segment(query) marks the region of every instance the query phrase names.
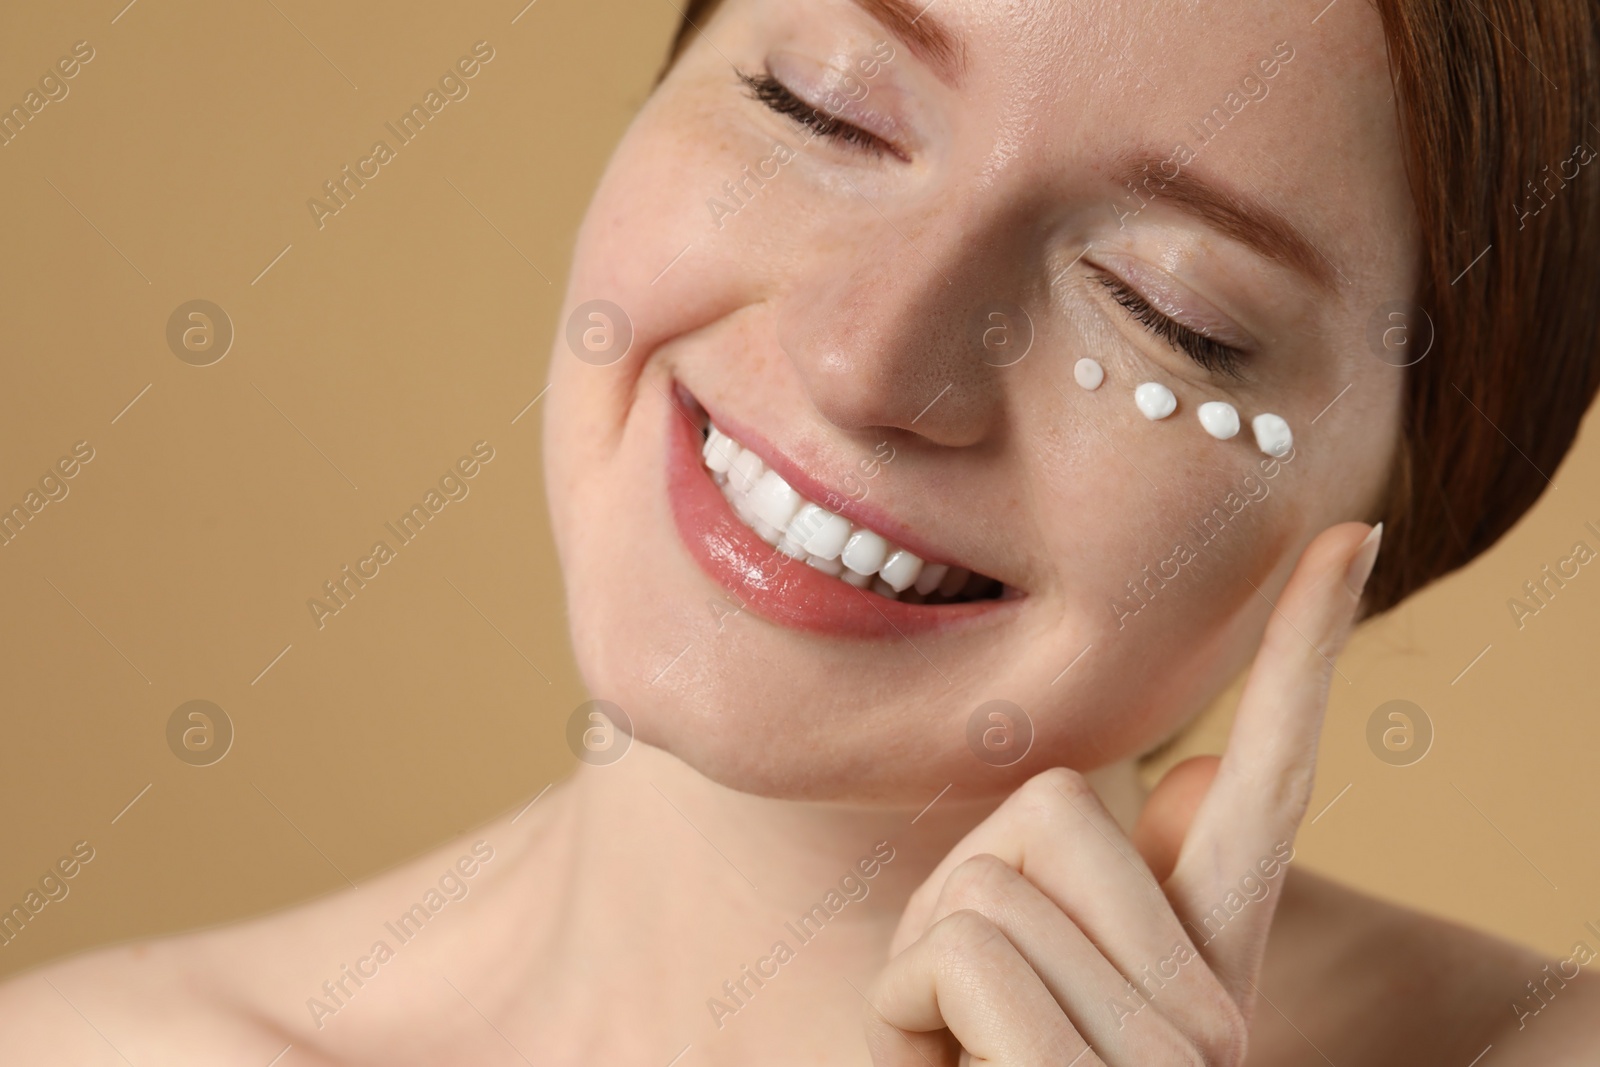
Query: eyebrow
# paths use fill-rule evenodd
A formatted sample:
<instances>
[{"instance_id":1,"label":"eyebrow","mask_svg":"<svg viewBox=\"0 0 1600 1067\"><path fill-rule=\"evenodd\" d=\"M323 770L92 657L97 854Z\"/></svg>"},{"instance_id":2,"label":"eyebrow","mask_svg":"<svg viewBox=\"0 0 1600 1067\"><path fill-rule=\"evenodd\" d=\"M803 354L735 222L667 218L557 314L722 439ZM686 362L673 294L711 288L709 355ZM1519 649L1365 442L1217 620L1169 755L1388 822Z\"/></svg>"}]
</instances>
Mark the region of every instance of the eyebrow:
<instances>
[{"instance_id":1,"label":"eyebrow","mask_svg":"<svg viewBox=\"0 0 1600 1067\"><path fill-rule=\"evenodd\" d=\"M1180 169L1175 177L1167 178L1161 167L1168 162L1163 156L1135 156L1124 161L1112 176L1119 184L1135 186L1154 203L1166 202L1178 210L1186 212L1265 257L1294 269L1326 291L1336 291L1336 280L1344 275L1289 219L1265 202L1222 188L1187 169Z\"/></svg>"},{"instance_id":2,"label":"eyebrow","mask_svg":"<svg viewBox=\"0 0 1600 1067\"><path fill-rule=\"evenodd\" d=\"M930 0L921 6L908 0L852 0L867 14L900 40L915 54L931 67L940 80L953 88L958 87L965 72L965 54L958 36L928 11L938 0Z\"/></svg>"}]
</instances>

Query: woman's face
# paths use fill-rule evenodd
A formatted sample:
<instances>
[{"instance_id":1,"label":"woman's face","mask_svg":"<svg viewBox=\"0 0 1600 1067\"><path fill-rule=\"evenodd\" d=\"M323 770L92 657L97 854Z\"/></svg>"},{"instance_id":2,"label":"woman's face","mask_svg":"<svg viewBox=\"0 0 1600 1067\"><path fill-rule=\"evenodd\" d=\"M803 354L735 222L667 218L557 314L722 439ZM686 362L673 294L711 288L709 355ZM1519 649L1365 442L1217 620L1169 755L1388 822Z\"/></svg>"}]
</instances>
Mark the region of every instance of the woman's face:
<instances>
[{"instance_id":1,"label":"woman's face","mask_svg":"<svg viewBox=\"0 0 1600 1067\"><path fill-rule=\"evenodd\" d=\"M1378 15L1363 3L1195 3L1033 0L725 0L639 114L611 161L579 235L545 414L548 484L579 662L591 691L628 712L636 734L732 787L776 796L921 802L948 785L998 793L1052 763L1087 769L1146 751L1196 712L1245 661L1302 546L1330 523L1373 517L1398 441L1402 371L1375 357L1368 336L1379 307L1412 295L1417 247ZM846 582L826 553L836 533L856 540L842 555L870 572L883 540L910 553L865 589ZM715 481L700 452L708 419L752 456ZM950 594L885 596L917 563L947 565ZM1278 459L1259 448L1250 421L1267 412L1287 420L1294 446ZM757 528L793 514L789 547L816 548L816 566L769 547ZM1211 436L1197 415L1204 402L1231 404L1243 427L1228 440ZM1153 420L1134 401L1141 383L1165 385L1178 402L1173 414ZM990 718L994 699L1020 707L1032 728L1026 757L1008 766L1029 726ZM1074 374L1081 358L1098 362L1105 381L1091 391ZM752 490L732 507L720 479Z\"/></svg>"}]
</instances>

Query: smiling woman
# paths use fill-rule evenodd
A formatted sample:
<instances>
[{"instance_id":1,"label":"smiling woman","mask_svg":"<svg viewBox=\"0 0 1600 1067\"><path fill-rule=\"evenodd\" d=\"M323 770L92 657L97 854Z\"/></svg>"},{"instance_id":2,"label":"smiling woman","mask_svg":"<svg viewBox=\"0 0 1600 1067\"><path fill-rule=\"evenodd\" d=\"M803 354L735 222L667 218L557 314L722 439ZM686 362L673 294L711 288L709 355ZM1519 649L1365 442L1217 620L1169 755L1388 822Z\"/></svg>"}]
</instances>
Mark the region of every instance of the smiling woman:
<instances>
[{"instance_id":1,"label":"smiling woman","mask_svg":"<svg viewBox=\"0 0 1600 1067\"><path fill-rule=\"evenodd\" d=\"M1588 303L1600 271L1600 168L1563 169L1560 211L1528 212L1525 188L1599 129L1600 14L1591 0L1242 0L1229 4L1030 0L698 0L687 5L666 68L611 157L578 233L542 412L545 478L577 662L594 700L575 715L579 773L468 840L494 840L495 865L441 929L384 972L385 993L305 1015L370 915L399 913L459 842L350 892L250 923L75 959L44 973L101 1002L134 1061L265 1062L280 1048L308 1064L718 1064L1431 1065L1588 1063L1600 1045L1600 985L1576 963L1529 1027L1530 950L1375 900L1293 867L1330 681L1352 628L1484 552L1535 502L1600 384L1600 329ZM1147 792L1138 769L1247 670L1226 754L1181 762ZM23 979L0 993L2 1058L41 1062L59 1051L51 989ZM570 339L604 333L604 360ZM833 890L852 867L873 884Z\"/></svg>"}]
</instances>

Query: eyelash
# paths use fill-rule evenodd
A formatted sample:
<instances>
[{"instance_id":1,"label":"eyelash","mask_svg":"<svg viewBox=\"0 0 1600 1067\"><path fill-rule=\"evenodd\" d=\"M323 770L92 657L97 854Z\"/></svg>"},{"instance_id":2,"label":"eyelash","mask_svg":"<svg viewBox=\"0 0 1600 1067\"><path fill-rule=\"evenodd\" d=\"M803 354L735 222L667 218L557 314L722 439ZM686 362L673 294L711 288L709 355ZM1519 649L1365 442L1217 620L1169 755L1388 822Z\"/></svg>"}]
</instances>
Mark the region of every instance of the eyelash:
<instances>
[{"instance_id":1,"label":"eyelash","mask_svg":"<svg viewBox=\"0 0 1600 1067\"><path fill-rule=\"evenodd\" d=\"M751 97L776 113L788 117L817 136L829 138L878 155L885 153L886 145L879 137L828 114L801 99L769 72L754 75L739 71L739 77L746 87Z\"/></svg>"},{"instance_id":2,"label":"eyelash","mask_svg":"<svg viewBox=\"0 0 1600 1067\"><path fill-rule=\"evenodd\" d=\"M1099 274L1095 278L1110 291L1114 300L1130 312L1131 316L1173 347L1185 352L1194 362L1206 370L1236 378L1243 378L1240 367L1245 355L1238 350L1188 328L1155 310L1146 300L1119 280L1109 275Z\"/></svg>"}]
</instances>

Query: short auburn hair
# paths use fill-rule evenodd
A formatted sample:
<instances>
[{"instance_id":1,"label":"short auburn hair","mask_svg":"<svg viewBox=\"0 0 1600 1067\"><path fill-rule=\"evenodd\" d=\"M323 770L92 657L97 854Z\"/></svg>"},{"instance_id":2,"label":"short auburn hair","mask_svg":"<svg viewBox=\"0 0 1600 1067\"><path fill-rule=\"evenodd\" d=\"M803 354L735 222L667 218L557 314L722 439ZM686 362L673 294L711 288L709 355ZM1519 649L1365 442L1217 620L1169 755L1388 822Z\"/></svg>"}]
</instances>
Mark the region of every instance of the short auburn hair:
<instances>
[{"instance_id":1,"label":"short auburn hair","mask_svg":"<svg viewBox=\"0 0 1600 1067\"><path fill-rule=\"evenodd\" d=\"M1379 614L1488 549L1531 507L1570 448L1600 380L1600 166L1592 166L1600 140L1600 4L1593 0L1472 0L1370 0L1383 21L1407 173L1421 233L1420 285L1407 302L1426 314L1406 316L1414 337L1432 337L1425 356L1405 369L1402 437L1379 512L1366 518L1384 521L1384 546L1365 591L1365 615ZM720 0L689 0L673 40L663 75Z\"/></svg>"}]
</instances>

